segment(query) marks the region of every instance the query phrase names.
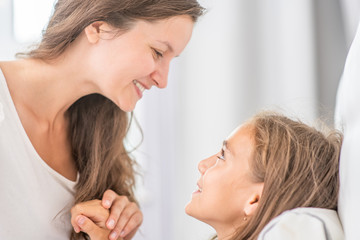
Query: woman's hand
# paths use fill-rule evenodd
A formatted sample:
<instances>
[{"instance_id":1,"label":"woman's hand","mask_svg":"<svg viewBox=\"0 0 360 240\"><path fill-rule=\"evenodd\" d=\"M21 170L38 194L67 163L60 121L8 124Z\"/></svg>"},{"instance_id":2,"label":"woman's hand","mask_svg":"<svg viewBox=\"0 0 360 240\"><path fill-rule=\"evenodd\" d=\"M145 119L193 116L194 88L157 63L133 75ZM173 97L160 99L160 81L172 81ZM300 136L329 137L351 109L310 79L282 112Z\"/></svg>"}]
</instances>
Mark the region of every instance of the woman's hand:
<instances>
[{"instance_id":1,"label":"woman's hand","mask_svg":"<svg viewBox=\"0 0 360 240\"><path fill-rule=\"evenodd\" d=\"M121 196L110 190L108 190L104 193L102 201L98 200L93 200L77 204L71 210L72 217L70 219L76 233L82 231L88 234L92 240L100 240L107 239L114 240L120 237L126 240L132 239L142 222L143 218L142 214L138 207L135 203L129 201L126 196Z\"/></svg>"},{"instance_id":2,"label":"woman's hand","mask_svg":"<svg viewBox=\"0 0 360 240\"><path fill-rule=\"evenodd\" d=\"M106 209L110 209L110 215L106 222L106 227L110 230L112 230L110 234L110 240L118 239L116 238L120 237L125 239L123 240L128 240L133 237L143 221L143 217L142 213L138 207L136 203L132 202L125 196L120 196L111 190L107 190L104 194L102 200L102 206Z\"/></svg>"},{"instance_id":3,"label":"woman's hand","mask_svg":"<svg viewBox=\"0 0 360 240\"><path fill-rule=\"evenodd\" d=\"M109 210L104 208L102 205L101 200L90 200L92 201L83 202L76 205L71 209L71 223L73 227L75 232L79 233L80 231L84 232L88 234L92 240L103 240L107 239L111 231L106 228L105 223L109 216Z\"/></svg>"}]
</instances>

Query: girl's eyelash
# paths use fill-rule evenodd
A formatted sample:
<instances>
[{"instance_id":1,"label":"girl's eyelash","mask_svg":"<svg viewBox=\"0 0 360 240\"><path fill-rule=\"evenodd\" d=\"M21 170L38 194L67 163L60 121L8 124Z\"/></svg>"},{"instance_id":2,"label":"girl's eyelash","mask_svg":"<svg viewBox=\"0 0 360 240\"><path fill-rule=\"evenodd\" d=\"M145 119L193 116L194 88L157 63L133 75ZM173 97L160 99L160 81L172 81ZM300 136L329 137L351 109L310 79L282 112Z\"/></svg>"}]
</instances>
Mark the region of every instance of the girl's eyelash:
<instances>
[{"instance_id":1,"label":"girl's eyelash","mask_svg":"<svg viewBox=\"0 0 360 240\"><path fill-rule=\"evenodd\" d=\"M224 152L223 148L221 151L221 155L216 157L218 157L218 159L223 160L225 160Z\"/></svg>"}]
</instances>

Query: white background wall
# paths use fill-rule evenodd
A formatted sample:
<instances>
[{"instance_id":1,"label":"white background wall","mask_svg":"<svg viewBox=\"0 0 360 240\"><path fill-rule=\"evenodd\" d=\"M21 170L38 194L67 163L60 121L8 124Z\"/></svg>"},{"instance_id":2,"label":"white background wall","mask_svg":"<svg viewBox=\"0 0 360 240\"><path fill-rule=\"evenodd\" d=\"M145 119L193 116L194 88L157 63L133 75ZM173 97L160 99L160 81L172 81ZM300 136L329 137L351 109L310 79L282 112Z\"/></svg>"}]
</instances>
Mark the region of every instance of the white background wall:
<instances>
[{"instance_id":1,"label":"white background wall","mask_svg":"<svg viewBox=\"0 0 360 240\"><path fill-rule=\"evenodd\" d=\"M209 11L196 25L191 42L180 57L172 61L168 88L164 90L152 89L137 106L136 112L144 133L144 142L134 154L140 163L142 175L138 182L138 192L144 213L144 223L135 240L195 240L209 239L212 233L211 228L187 216L184 212L184 207L196 185L199 175L197 171L197 162L218 151L223 140L236 126L259 110L265 108L280 108L292 115L296 115L310 122L319 117L327 118L331 122L337 84L340 78L348 46L356 24L347 24L345 29L343 23L356 22L359 11L357 0L292 0L228 0L222 1L206 0L200 1ZM23 46L15 41L13 31L12 0L0 0L0 59L10 59ZM135 132L130 138L129 142L136 142ZM342 14L352 8L352 14ZM347 8L341 8L342 4L346 4Z\"/></svg>"}]
</instances>

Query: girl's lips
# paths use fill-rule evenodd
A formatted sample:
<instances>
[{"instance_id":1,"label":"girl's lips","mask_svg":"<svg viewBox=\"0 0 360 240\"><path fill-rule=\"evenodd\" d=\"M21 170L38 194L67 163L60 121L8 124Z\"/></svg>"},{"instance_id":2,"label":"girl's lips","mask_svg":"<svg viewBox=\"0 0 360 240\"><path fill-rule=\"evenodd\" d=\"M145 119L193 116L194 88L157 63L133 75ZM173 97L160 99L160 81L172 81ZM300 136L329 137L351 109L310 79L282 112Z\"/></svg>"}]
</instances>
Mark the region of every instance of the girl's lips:
<instances>
[{"instance_id":1,"label":"girl's lips","mask_svg":"<svg viewBox=\"0 0 360 240\"><path fill-rule=\"evenodd\" d=\"M194 191L193 194L198 194L202 192L198 189Z\"/></svg>"},{"instance_id":2,"label":"girl's lips","mask_svg":"<svg viewBox=\"0 0 360 240\"><path fill-rule=\"evenodd\" d=\"M198 187L193 193L193 194L197 194L202 192L202 189L199 185L198 183L197 186Z\"/></svg>"}]
</instances>

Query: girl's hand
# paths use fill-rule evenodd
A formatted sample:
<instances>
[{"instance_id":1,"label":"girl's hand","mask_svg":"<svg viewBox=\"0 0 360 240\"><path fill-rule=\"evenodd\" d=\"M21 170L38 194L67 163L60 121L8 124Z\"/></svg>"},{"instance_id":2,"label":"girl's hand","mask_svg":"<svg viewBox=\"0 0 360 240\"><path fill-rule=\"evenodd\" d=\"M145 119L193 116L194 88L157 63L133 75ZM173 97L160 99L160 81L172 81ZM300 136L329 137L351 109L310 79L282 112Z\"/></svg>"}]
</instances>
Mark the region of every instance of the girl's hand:
<instances>
[{"instance_id":1,"label":"girl's hand","mask_svg":"<svg viewBox=\"0 0 360 240\"><path fill-rule=\"evenodd\" d=\"M128 240L133 237L143 221L143 217L142 213L138 207L136 203L132 202L125 196L120 196L111 190L107 190L104 194L102 200L102 206L106 209L110 209L110 215L106 222L106 227L110 230L112 230L109 236L109 240L114 240L120 237Z\"/></svg>"}]
</instances>

